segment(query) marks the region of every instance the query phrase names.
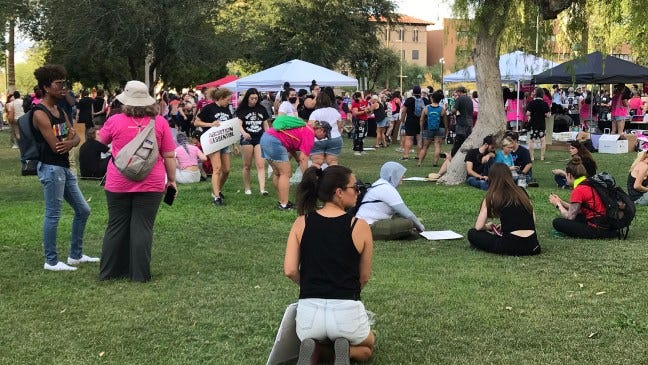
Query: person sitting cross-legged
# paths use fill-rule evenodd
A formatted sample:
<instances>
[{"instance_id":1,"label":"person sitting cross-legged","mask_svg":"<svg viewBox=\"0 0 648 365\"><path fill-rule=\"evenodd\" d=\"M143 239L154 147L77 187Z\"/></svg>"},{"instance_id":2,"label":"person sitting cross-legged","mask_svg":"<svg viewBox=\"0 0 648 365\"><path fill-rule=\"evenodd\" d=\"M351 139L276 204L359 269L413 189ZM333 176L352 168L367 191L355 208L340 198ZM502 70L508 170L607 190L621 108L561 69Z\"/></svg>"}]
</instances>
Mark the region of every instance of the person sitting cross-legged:
<instances>
[{"instance_id":1,"label":"person sitting cross-legged","mask_svg":"<svg viewBox=\"0 0 648 365\"><path fill-rule=\"evenodd\" d=\"M617 235L616 231L610 230L597 226L593 220L606 214L605 206L595 189L590 186L585 184L581 184L586 178L587 171L582 162L581 156L573 156L565 168L567 183L569 185L573 185L574 189L571 194L569 203L564 201L554 193L549 196L549 202L559 210L560 217L554 219L552 223L556 233L578 238L611 238Z\"/></svg>"},{"instance_id":2,"label":"person sitting cross-legged","mask_svg":"<svg viewBox=\"0 0 648 365\"><path fill-rule=\"evenodd\" d=\"M484 137L482 145L479 147L468 151L465 157L467 176L466 182L471 186L479 188L483 190L487 190L489 186L488 179L488 170L494 161L495 142L493 136L489 135L489 136Z\"/></svg>"},{"instance_id":3,"label":"person sitting cross-legged","mask_svg":"<svg viewBox=\"0 0 648 365\"><path fill-rule=\"evenodd\" d=\"M498 254L521 256L526 255L536 255L542 251L536 234L535 223L535 216L531 202L525 190L517 186L513 179L508 166L502 163L496 163L489 169L489 180L490 186L481 205L480 211L474 228L470 229L467 236L471 245L482 250ZM500 218L501 225L486 221L490 218Z\"/></svg>"}]
</instances>

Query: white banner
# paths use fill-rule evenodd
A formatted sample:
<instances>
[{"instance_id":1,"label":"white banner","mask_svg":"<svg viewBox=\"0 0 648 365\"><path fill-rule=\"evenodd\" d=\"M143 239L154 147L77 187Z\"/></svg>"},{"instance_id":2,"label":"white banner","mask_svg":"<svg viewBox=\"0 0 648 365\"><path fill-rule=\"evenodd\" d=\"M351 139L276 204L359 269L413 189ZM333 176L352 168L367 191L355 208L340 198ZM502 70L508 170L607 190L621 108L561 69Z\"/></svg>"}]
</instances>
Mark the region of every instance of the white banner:
<instances>
[{"instance_id":1,"label":"white banner","mask_svg":"<svg viewBox=\"0 0 648 365\"><path fill-rule=\"evenodd\" d=\"M220 126L216 127L212 127L203 133L200 139L202 149L205 154L208 155L240 141L241 134L240 130L241 122L237 117L229 120L220 122Z\"/></svg>"}]
</instances>

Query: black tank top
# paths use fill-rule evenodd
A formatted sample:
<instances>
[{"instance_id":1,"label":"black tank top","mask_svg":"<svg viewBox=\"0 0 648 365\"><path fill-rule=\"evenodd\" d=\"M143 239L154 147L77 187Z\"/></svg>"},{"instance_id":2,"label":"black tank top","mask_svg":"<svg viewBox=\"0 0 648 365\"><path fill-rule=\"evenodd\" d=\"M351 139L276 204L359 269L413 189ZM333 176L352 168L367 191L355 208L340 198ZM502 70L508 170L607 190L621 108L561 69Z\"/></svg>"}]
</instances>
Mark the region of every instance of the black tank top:
<instances>
[{"instance_id":1,"label":"black tank top","mask_svg":"<svg viewBox=\"0 0 648 365\"><path fill-rule=\"evenodd\" d=\"M522 205L509 205L500 209L500 218L502 231L508 233L518 230L535 230L535 224L532 212L528 212Z\"/></svg>"},{"instance_id":2,"label":"black tank top","mask_svg":"<svg viewBox=\"0 0 648 365\"><path fill-rule=\"evenodd\" d=\"M644 193L637 191L634 187L634 183L635 185L636 178L631 175L631 174L632 173L628 174L627 183L627 188L629 197L634 201L635 201L642 197ZM644 180L641 185L645 187L648 186L648 180Z\"/></svg>"},{"instance_id":3,"label":"black tank top","mask_svg":"<svg viewBox=\"0 0 648 365\"><path fill-rule=\"evenodd\" d=\"M305 227L300 246L300 299L310 298L360 300L359 264L360 256L352 240L352 231L357 220L351 221L355 218L347 213L340 216L331 218L322 216L315 211L305 216Z\"/></svg>"},{"instance_id":4,"label":"black tank top","mask_svg":"<svg viewBox=\"0 0 648 365\"><path fill-rule=\"evenodd\" d=\"M60 166L68 168L70 167L69 158L69 153L60 154L53 151L42 135L39 129L34 126L33 132L35 141L36 141L39 147L39 161L45 164ZM56 107L59 113L59 117L54 117L46 107L40 104L37 104L32 111L33 114L36 110L42 110L48 115L53 132L59 141L64 140L69 135L68 125L66 122L65 114L57 105Z\"/></svg>"}]
</instances>

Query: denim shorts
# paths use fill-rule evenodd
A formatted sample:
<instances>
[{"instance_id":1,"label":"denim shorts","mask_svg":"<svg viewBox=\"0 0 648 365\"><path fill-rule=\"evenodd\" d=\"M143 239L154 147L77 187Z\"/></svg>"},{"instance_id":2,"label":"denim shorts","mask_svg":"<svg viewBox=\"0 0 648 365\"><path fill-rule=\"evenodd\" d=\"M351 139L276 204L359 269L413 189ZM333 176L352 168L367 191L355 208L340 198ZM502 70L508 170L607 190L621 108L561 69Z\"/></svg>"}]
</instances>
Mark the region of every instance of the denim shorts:
<instances>
[{"instance_id":1,"label":"denim shorts","mask_svg":"<svg viewBox=\"0 0 648 365\"><path fill-rule=\"evenodd\" d=\"M623 121L629 119L628 116L613 116L612 119L614 121Z\"/></svg>"},{"instance_id":2,"label":"denim shorts","mask_svg":"<svg viewBox=\"0 0 648 365\"><path fill-rule=\"evenodd\" d=\"M384 128L388 126L389 122L389 118L387 117L386 116L383 120L379 121L377 121L377 127L382 128Z\"/></svg>"},{"instance_id":3,"label":"denim shorts","mask_svg":"<svg viewBox=\"0 0 648 365\"><path fill-rule=\"evenodd\" d=\"M426 140L430 140L436 137L440 138L444 138L445 136L445 128L440 128L435 131L427 130L422 130L421 133L423 139Z\"/></svg>"},{"instance_id":4,"label":"denim shorts","mask_svg":"<svg viewBox=\"0 0 648 365\"><path fill-rule=\"evenodd\" d=\"M255 146L259 144L260 144L260 137L254 138L256 137L252 137L250 140L246 140L241 136L240 142L240 146L244 146L248 145Z\"/></svg>"},{"instance_id":5,"label":"denim shorts","mask_svg":"<svg viewBox=\"0 0 648 365\"><path fill-rule=\"evenodd\" d=\"M337 156L341 153L342 148L343 144L341 136L336 138L321 140L316 140L313 147L310 156L322 154Z\"/></svg>"},{"instance_id":6,"label":"denim shorts","mask_svg":"<svg viewBox=\"0 0 648 365\"><path fill-rule=\"evenodd\" d=\"M309 338L317 340L321 340L341 338L346 338L351 345L358 345L368 337L370 330L369 319L362 301L330 299L309 298L311 299L300 299L298 303L296 317L296 332L298 337L302 340Z\"/></svg>"},{"instance_id":7,"label":"denim shorts","mask_svg":"<svg viewBox=\"0 0 648 365\"><path fill-rule=\"evenodd\" d=\"M261 149L263 158L270 161L284 162L288 162L289 158L287 149L283 145L281 141L274 136L268 133L264 133L260 140Z\"/></svg>"}]
</instances>

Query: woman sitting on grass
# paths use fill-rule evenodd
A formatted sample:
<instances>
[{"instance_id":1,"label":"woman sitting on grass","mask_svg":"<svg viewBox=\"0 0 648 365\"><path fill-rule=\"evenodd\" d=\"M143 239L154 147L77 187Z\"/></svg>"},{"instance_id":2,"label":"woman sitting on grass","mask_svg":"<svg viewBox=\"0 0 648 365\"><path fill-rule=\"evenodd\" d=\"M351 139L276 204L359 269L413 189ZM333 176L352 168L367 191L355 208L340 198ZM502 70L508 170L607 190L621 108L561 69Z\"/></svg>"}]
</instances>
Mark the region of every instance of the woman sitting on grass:
<instances>
[{"instance_id":1,"label":"woman sitting on grass","mask_svg":"<svg viewBox=\"0 0 648 365\"><path fill-rule=\"evenodd\" d=\"M489 176L490 185L482 204L475 226L468 231L468 239L471 245L485 251L499 254L516 256L535 255L542 251L536 233L534 211L526 191L515 184L508 166L502 163L495 163L489 170ZM490 218L500 218L501 225L486 221Z\"/></svg>"},{"instance_id":2,"label":"woman sitting on grass","mask_svg":"<svg viewBox=\"0 0 648 365\"><path fill-rule=\"evenodd\" d=\"M631 166L627 181L627 186L628 194L635 204L644 206L648 205L648 155L647 151L642 151L638 153L637 157Z\"/></svg>"},{"instance_id":3,"label":"woman sitting on grass","mask_svg":"<svg viewBox=\"0 0 648 365\"><path fill-rule=\"evenodd\" d=\"M424 231L425 227L406 205L396 189L401 183L406 171L405 167L399 163L390 161L383 164L380 173L380 179L373 183L364 197L357 212L356 216L367 221L370 225L374 240L394 240L416 238L420 237L416 231Z\"/></svg>"},{"instance_id":4,"label":"woman sitting on grass","mask_svg":"<svg viewBox=\"0 0 648 365\"><path fill-rule=\"evenodd\" d=\"M343 166L335 165L322 170L313 166L306 170L297 191L297 210L300 215L294 222L287 241L283 273L301 287L296 316L296 331L301 343L298 365L317 364L322 341L334 341L335 364L349 364L349 358L359 361L367 361L372 355L375 338L370 329L369 320L363 304L360 300L360 292L369 279L371 271L373 243L369 226L365 221L352 216L345 211L356 204L359 189L356 184L356 179L351 170ZM316 210L318 200L324 203L323 207Z\"/></svg>"},{"instance_id":5,"label":"woman sitting on grass","mask_svg":"<svg viewBox=\"0 0 648 365\"><path fill-rule=\"evenodd\" d=\"M586 179L587 172L579 156L573 156L566 166L566 177L568 185L573 185L573 190L571 194L569 204L555 194L551 194L548 201L558 209L560 217L553 219L553 225L556 235L566 235L571 237L592 239L597 238L609 238L617 236L617 232L605 229L596 225L592 220L598 217L605 216L606 212L604 205L595 189L590 186L581 183Z\"/></svg>"},{"instance_id":6,"label":"woman sitting on grass","mask_svg":"<svg viewBox=\"0 0 648 365\"><path fill-rule=\"evenodd\" d=\"M586 171L586 177L590 177L596 174L597 169L597 165L593 158L591 153L581 142L577 141L570 141L569 152L572 157L579 156ZM552 172L555 175L554 178L558 186L558 187L565 188L567 184L566 174L565 170L557 169L552 170Z\"/></svg>"}]
</instances>

